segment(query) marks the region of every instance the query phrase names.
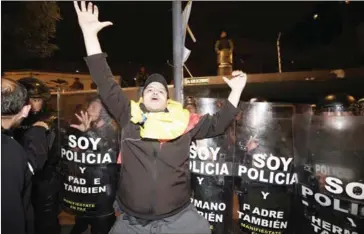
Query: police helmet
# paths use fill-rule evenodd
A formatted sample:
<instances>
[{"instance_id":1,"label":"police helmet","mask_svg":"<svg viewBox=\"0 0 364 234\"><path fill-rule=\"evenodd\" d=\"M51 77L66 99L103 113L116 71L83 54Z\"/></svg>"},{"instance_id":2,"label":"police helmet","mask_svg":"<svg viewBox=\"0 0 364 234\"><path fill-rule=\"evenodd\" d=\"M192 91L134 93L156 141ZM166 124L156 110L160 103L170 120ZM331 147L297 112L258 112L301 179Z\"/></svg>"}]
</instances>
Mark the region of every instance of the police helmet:
<instances>
[{"instance_id":1,"label":"police helmet","mask_svg":"<svg viewBox=\"0 0 364 234\"><path fill-rule=\"evenodd\" d=\"M358 115L363 115L364 117L364 98L362 98L358 100L357 103L357 109Z\"/></svg>"},{"instance_id":2,"label":"police helmet","mask_svg":"<svg viewBox=\"0 0 364 234\"><path fill-rule=\"evenodd\" d=\"M30 98L41 98L45 101L49 100L51 96L51 94L49 88L40 80L36 78L32 77L25 77L18 80L18 82L24 86L27 90L29 99Z\"/></svg>"},{"instance_id":3,"label":"police helmet","mask_svg":"<svg viewBox=\"0 0 364 234\"><path fill-rule=\"evenodd\" d=\"M360 98L362 99L359 99L357 103L363 107L364 107L364 98Z\"/></svg>"},{"instance_id":4,"label":"police helmet","mask_svg":"<svg viewBox=\"0 0 364 234\"><path fill-rule=\"evenodd\" d=\"M316 111L317 113L328 112L348 112L352 111L354 106L356 102L355 98L352 96L344 93L340 93L338 94L332 94L319 98L319 99L316 106Z\"/></svg>"}]
</instances>

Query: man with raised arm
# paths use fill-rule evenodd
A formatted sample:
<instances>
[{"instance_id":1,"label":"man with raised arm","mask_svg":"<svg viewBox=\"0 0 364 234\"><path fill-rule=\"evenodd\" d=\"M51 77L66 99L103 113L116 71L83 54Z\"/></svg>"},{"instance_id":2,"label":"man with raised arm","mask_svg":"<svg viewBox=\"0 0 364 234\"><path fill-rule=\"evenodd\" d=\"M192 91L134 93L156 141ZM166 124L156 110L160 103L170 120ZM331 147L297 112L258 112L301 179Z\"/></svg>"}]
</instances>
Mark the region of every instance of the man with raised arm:
<instances>
[{"instance_id":1,"label":"man with raised arm","mask_svg":"<svg viewBox=\"0 0 364 234\"><path fill-rule=\"evenodd\" d=\"M245 86L247 77L245 73L238 71L233 73L234 79L223 78L231 88L231 93L222 110L213 115L199 116L195 114L191 114L179 103L169 99L167 83L163 76L156 74L149 76L145 83L141 99L137 102L130 101L112 78L113 76L106 60L106 54L102 52L98 39L97 34L102 28L113 24L109 22L99 22L98 17L99 12L96 5L82 1L79 8L78 2L74 2L80 26L83 34L88 57L85 58L92 77L98 88L99 93L103 101L122 128L122 164L119 188L117 198L119 205L124 212L117 220L110 232L115 233L183 233L206 234L211 233L207 220L201 216L190 202L191 191L190 184L189 159L189 147L192 140L213 137L224 133L238 112L237 106L242 92Z\"/></svg>"}]
</instances>

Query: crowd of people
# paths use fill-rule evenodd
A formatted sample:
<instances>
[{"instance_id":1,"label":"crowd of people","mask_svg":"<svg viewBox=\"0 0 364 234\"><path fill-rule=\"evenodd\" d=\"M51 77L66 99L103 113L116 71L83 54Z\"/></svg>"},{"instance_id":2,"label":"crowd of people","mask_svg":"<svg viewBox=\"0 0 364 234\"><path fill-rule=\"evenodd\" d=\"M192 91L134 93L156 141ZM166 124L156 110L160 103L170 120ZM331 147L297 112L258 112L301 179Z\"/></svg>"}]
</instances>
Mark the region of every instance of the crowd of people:
<instances>
[{"instance_id":1,"label":"crowd of people","mask_svg":"<svg viewBox=\"0 0 364 234\"><path fill-rule=\"evenodd\" d=\"M2 141L1 163L2 203L2 233L7 234L59 234L61 230L58 217L62 209L76 216L71 234L82 234L90 225L92 234L143 233L195 233L206 234L211 233L210 225L206 219L199 214L190 200L192 193L189 166L189 153L191 141L214 137L224 134L232 122L243 118L238 105L247 80L247 75L240 71L234 71L231 79L223 78L231 90L227 100L221 104L215 114L198 115L194 100L188 97L185 106L171 99L165 78L159 74L147 75L145 71L141 70L137 80L141 87L141 99L136 102L129 99L114 80L106 59L108 55L102 51L97 35L100 30L113 23L98 21L98 10L97 5L74 2L79 24L83 34L87 55L85 59L92 78L99 93L89 99L85 109L75 113L76 122L70 123L61 119L58 114L46 108L50 93L46 85L36 78L25 78L18 81L2 78L1 93ZM357 102L347 96L326 99L320 104L318 113L325 115L349 113L351 115L363 115L363 98ZM247 141L247 145L243 150L251 151L258 147L258 142ZM115 209L121 211L120 216L115 217ZM221 186L212 182L212 188ZM216 49L220 50L222 45L217 44ZM237 139L231 139L234 145ZM227 45L234 46L227 40Z\"/></svg>"}]
</instances>

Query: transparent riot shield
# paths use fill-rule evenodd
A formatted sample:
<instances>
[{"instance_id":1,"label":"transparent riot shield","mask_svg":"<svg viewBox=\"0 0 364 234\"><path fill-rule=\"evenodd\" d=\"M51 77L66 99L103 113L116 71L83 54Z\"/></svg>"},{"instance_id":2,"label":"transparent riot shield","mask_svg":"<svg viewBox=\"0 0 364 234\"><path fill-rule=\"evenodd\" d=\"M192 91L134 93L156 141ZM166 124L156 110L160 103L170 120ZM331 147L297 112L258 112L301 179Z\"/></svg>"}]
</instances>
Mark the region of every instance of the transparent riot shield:
<instances>
[{"instance_id":1,"label":"transparent riot shield","mask_svg":"<svg viewBox=\"0 0 364 234\"><path fill-rule=\"evenodd\" d=\"M294 146L296 153L296 165L298 176L296 207L296 234L327 233L329 234L336 233L356 234L364 233L364 126L364 116L352 116L351 113L345 112L341 116L327 115L317 115L310 113L302 113L294 117Z\"/></svg>"},{"instance_id":2,"label":"transparent riot shield","mask_svg":"<svg viewBox=\"0 0 364 234\"><path fill-rule=\"evenodd\" d=\"M284 105L261 102L255 103L240 103L240 107L242 112L236 124L236 137L237 145L235 153L236 161L234 194L237 196L238 204L234 213L234 222L237 229L235 233L244 233L248 234L265 233L285 233L292 234L290 220L293 212L291 207L294 196L294 186L297 180L297 176L294 171L293 152L292 125L292 118L295 108L291 105Z\"/></svg>"},{"instance_id":3,"label":"transparent riot shield","mask_svg":"<svg viewBox=\"0 0 364 234\"><path fill-rule=\"evenodd\" d=\"M217 234L223 234L232 233L233 188L233 178L234 148L234 122L224 135L208 139L199 140L192 143L190 149L190 170L192 174L192 184L193 196L190 200L195 206L200 214L206 218L210 222L212 233ZM219 110L224 104L223 100L208 98L196 98L196 105L197 113L202 114L213 114Z\"/></svg>"},{"instance_id":4,"label":"transparent riot shield","mask_svg":"<svg viewBox=\"0 0 364 234\"><path fill-rule=\"evenodd\" d=\"M117 161L119 153L119 128L117 124L108 112L94 91L88 92L77 92L60 93L58 99L59 121L59 127L61 130L60 143L61 161L60 165L61 183L61 207L68 213L78 216L92 217L99 216L114 215L114 210L113 205L115 197L118 175L118 168Z\"/></svg>"}]
</instances>

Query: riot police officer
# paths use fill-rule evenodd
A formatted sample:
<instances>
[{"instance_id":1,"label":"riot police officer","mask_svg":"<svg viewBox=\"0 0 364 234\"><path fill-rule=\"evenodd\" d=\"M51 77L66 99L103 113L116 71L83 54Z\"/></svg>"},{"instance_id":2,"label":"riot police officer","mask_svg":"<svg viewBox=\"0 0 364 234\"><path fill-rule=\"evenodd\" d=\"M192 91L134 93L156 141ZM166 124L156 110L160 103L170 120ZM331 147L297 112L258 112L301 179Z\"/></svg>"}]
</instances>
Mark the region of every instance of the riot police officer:
<instances>
[{"instance_id":1,"label":"riot police officer","mask_svg":"<svg viewBox=\"0 0 364 234\"><path fill-rule=\"evenodd\" d=\"M354 187L351 189L346 185L353 184L359 184L363 180L362 165L360 159L364 151L364 148L361 140L363 131L363 120L354 116L355 98L347 94L332 94L319 98L314 115L303 117L304 121L296 121L297 125L301 125L303 130L296 132L296 143L298 137L303 135L302 140L297 143L303 147L296 147L295 145L298 165L297 170L299 181L298 186L298 206L297 211L298 219L296 233L301 234L321 233L328 228L323 223L329 224L329 229L344 233L363 233L364 229L361 213L349 208L354 206L363 207L363 203L359 196L360 189ZM346 192L339 192L342 187ZM337 190L331 188L338 185ZM324 203L320 199L325 199Z\"/></svg>"},{"instance_id":2,"label":"riot police officer","mask_svg":"<svg viewBox=\"0 0 364 234\"><path fill-rule=\"evenodd\" d=\"M343 93L337 94L332 94L319 98L318 102L316 106L315 115L321 116L325 118L332 117L336 117L353 116L355 112L356 101L354 97L350 95ZM327 175L326 171L329 171L330 165L324 165L328 162L323 162L320 167L316 165L315 175L317 179L317 186L322 189L325 184L325 179ZM332 128L341 128L342 122L343 119L335 119L335 121L327 121L327 123L330 123ZM328 168L323 170L322 169L318 170L319 167L324 168Z\"/></svg>"},{"instance_id":3,"label":"riot police officer","mask_svg":"<svg viewBox=\"0 0 364 234\"><path fill-rule=\"evenodd\" d=\"M39 234L60 233L60 227L58 219L59 209L59 196L58 194L60 185L58 171L58 165L60 157L57 144L58 140L57 139L58 132L57 127L57 115L48 110L46 105L51 96L49 89L43 82L36 78L30 77L26 77L17 81L27 89L29 101L31 109L27 118L22 123L20 127L15 134L15 138L25 147L27 147L29 143L24 139L24 133L30 129L35 122L41 121L47 124L47 141L48 149L34 149L35 153L35 157L29 159L34 166L35 174L33 178L32 199L32 203L34 208L35 224L35 233Z\"/></svg>"},{"instance_id":4,"label":"riot police officer","mask_svg":"<svg viewBox=\"0 0 364 234\"><path fill-rule=\"evenodd\" d=\"M191 151L196 151L205 147L209 147L218 150L216 161L210 158L205 160L219 167L218 165L226 164L229 172L228 175L221 175L202 173L196 173L192 168L191 178L193 197L193 203L201 215L207 218L210 223L210 229L213 234L219 234L232 233L233 197L233 184L232 167L234 152L234 145L235 141L234 134L234 122L227 130L226 134L209 139L205 139L201 141L192 142ZM185 101L185 108L194 114L203 112L204 111L198 107L204 108L204 106L199 106L198 100L188 96ZM215 100L215 102L211 104L213 109L221 109L224 104L221 100ZM209 207L199 205L200 201L204 204L217 204L220 208L217 210L213 210ZM197 164L203 160L195 160ZM215 218L211 218L213 213Z\"/></svg>"},{"instance_id":5,"label":"riot police officer","mask_svg":"<svg viewBox=\"0 0 364 234\"><path fill-rule=\"evenodd\" d=\"M263 233L292 233L289 229L289 218L291 214L291 199L293 195L294 178L293 173L293 160L291 126L292 121L293 107L286 105L277 105L267 102L263 97L250 98L249 102L241 103L242 117L236 122L236 130L237 146L235 152L235 156L238 167L235 179L235 192L237 196L239 204L238 212L239 226L242 233L246 234L259 232ZM280 213L280 218L265 215L257 210ZM279 160L285 161L285 167ZM269 163L273 161L278 162L273 165ZM271 225L274 221L275 225Z\"/></svg>"},{"instance_id":6,"label":"riot police officer","mask_svg":"<svg viewBox=\"0 0 364 234\"><path fill-rule=\"evenodd\" d=\"M317 115L338 116L342 116L353 115L354 106L356 102L355 98L353 96L343 93L339 93L337 94L333 94L327 95L323 97L320 97L316 106L316 111L315 111Z\"/></svg>"},{"instance_id":7,"label":"riot police officer","mask_svg":"<svg viewBox=\"0 0 364 234\"><path fill-rule=\"evenodd\" d=\"M61 160L61 167L62 182L66 187L61 192L62 200L61 205L65 211L75 215L75 224L70 234L81 234L91 226L91 234L108 234L116 219L113 205L115 198L120 166L117 162L118 153L120 148L120 129L118 125L102 102L99 96L93 96L89 98L87 105L87 110L75 114L80 123L78 124L71 124L67 132L67 136L85 137L96 142L97 147L90 147L84 151L76 147L69 147L69 140L62 142L62 150L67 149L68 154L83 154L90 159L83 162L70 159L66 157ZM98 188L105 188L105 191L94 192L86 193L80 193L77 189L82 187L82 189L91 188L95 191ZM70 181L70 178L82 178L86 182L79 184L76 179ZM93 155L99 155L102 160L94 160Z\"/></svg>"}]
</instances>

